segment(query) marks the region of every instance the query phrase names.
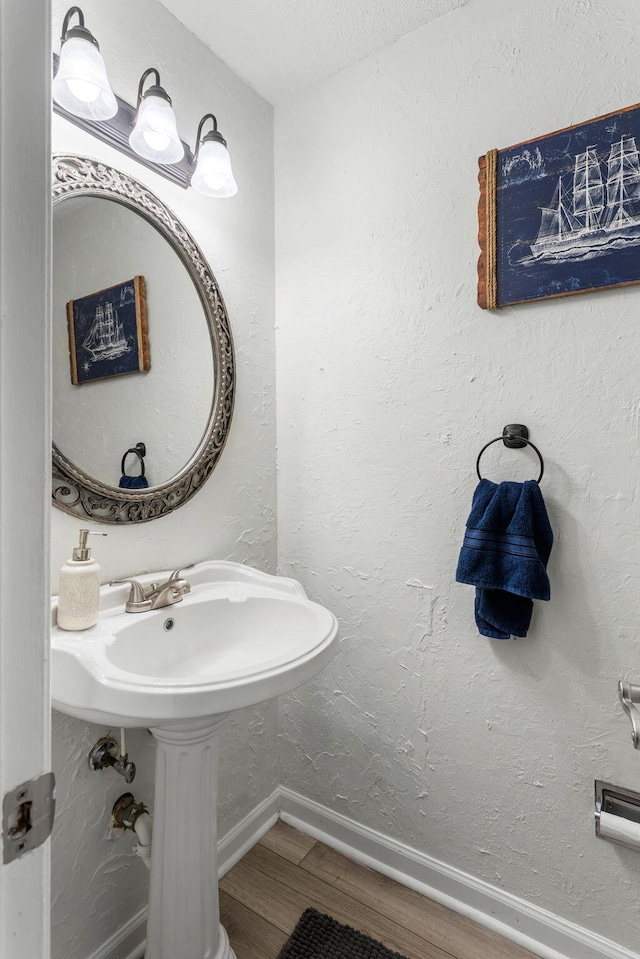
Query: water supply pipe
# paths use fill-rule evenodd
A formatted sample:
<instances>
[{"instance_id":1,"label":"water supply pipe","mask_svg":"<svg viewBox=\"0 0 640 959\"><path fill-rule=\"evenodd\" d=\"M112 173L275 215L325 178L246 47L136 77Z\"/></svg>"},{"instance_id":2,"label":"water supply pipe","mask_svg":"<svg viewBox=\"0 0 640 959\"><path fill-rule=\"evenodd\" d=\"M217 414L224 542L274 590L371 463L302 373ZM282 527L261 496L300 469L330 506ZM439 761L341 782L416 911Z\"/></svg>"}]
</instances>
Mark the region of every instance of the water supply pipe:
<instances>
[{"instance_id":1,"label":"water supply pipe","mask_svg":"<svg viewBox=\"0 0 640 959\"><path fill-rule=\"evenodd\" d=\"M149 812L143 803L136 801L131 793L125 793L118 798L114 804L112 811L113 823L116 828L130 829L135 832L139 841L134 848L137 855L141 857L148 869L150 868L152 841L152 822Z\"/></svg>"},{"instance_id":2,"label":"water supply pipe","mask_svg":"<svg viewBox=\"0 0 640 959\"><path fill-rule=\"evenodd\" d=\"M152 821L149 813L145 808L144 812L137 816L134 823L134 829L138 838L138 842L134 848L135 853L142 858L147 868L150 869L152 841Z\"/></svg>"}]
</instances>

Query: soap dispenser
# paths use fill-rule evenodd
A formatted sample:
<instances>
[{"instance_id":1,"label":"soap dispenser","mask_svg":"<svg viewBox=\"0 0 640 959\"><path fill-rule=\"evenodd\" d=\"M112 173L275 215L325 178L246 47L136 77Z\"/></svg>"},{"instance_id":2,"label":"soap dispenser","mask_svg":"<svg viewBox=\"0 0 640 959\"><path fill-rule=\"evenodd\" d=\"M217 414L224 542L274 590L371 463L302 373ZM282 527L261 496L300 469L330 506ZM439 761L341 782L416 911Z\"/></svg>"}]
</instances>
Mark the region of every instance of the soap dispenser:
<instances>
[{"instance_id":1,"label":"soap dispenser","mask_svg":"<svg viewBox=\"0 0 640 959\"><path fill-rule=\"evenodd\" d=\"M87 535L108 535L104 533L95 533L86 529L79 529L79 545L73 549L72 557L62 566L60 573L57 618L57 625L64 630L83 630L95 625L98 617L100 581L100 566L91 556L91 550L87 546Z\"/></svg>"}]
</instances>

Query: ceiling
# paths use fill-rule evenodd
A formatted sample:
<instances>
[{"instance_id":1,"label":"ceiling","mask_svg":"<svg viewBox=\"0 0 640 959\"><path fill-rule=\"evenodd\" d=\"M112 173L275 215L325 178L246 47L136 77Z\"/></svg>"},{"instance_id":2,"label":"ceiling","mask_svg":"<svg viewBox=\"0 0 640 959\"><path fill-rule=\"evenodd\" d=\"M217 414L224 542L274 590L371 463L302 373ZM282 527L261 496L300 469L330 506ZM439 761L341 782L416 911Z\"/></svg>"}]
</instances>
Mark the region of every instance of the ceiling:
<instances>
[{"instance_id":1,"label":"ceiling","mask_svg":"<svg viewBox=\"0 0 640 959\"><path fill-rule=\"evenodd\" d=\"M364 58L437 17L465 4L469 0L224 0L161 0L164 6L233 70L273 105L280 103L311 85Z\"/></svg>"}]
</instances>

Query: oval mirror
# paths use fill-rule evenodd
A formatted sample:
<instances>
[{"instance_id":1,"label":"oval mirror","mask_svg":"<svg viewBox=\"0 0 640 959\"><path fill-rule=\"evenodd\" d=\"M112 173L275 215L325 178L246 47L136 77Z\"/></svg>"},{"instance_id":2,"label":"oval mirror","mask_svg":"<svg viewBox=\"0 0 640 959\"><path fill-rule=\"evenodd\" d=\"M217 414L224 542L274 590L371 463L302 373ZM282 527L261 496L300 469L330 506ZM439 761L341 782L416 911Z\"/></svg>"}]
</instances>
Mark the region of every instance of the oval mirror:
<instances>
[{"instance_id":1,"label":"oval mirror","mask_svg":"<svg viewBox=\"0 0 640 959\"><path fill-rule=\"evenodd\" d=\"M144 522L166 514L186 502L208 478L223 448L229 429L233 407L234 357L228 316L217 283L196 243L175 215L142 184L105 164L75 156L53 157L53 484L53 504L70 513L104 523Z\"/></svg>"}]
</instances>

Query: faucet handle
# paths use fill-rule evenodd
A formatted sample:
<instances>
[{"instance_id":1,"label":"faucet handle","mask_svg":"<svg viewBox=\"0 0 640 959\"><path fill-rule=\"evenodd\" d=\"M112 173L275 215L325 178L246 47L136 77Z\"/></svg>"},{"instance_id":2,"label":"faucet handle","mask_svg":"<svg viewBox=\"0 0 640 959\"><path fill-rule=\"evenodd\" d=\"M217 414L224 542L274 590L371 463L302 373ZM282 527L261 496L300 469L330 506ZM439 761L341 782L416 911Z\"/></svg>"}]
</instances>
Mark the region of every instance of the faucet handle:
<instances>
[{"instance_id":1,"label":"faucet handle","mask_svg":"<svg viewBox=\"0 0 640 959\"><path fill-rule=\"evenodd\" d=\"M113 580L109 582L110 586L125 584L131 584L131 590L129 596L128 603L140 603L145 602L146 596L144 588L138 580L134 579L125 579L121 580Z\"/></svg>"},{"instance_id":2,"label":"faucet handle","mask_svg":"<svg viewBox=\"0 0 640 959\"><path fill-rule=\"evenodd\" d=\"M168 582L170 582L179 579L182 572L184 570L193 568L195 564L191 563L177 569L173 572L169 578Z\"/></svg>"}]
</instances>

